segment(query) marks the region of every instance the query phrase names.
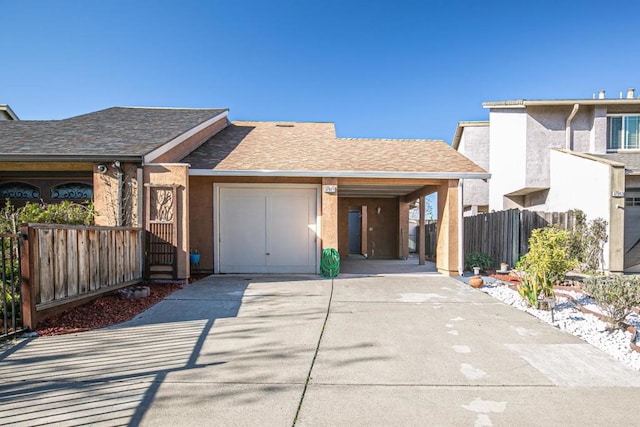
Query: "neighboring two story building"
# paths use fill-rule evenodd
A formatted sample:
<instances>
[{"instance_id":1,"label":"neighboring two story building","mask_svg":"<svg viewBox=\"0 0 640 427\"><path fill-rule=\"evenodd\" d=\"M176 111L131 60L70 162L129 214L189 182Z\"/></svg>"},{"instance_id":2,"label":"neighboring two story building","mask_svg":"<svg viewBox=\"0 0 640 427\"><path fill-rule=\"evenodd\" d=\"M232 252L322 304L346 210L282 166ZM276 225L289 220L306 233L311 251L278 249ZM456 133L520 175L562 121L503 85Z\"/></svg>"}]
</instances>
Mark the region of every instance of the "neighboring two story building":
<instances>
[{"instance_id":1,"label":"neighboring two story building","mask_svg":"<svg viewBox=\"0 0 640 427\"><path fill-rule=\"evenodd\" d=\"M465 215L514 208L544 211L565 211L578 208L586 213L588 219L603 218L609 223L609 241L604 249L605 267L611 271L640 272L640 180L640 102L633 89L629 89L623 98L606 98L603 91L592 99L538 100L521 100L485 102L482 107L489 109L489 120L481 122L459 122L454 136L453 147L491 173L491 181L465 180L464 203Z\"/></svg>"}]
</instances>

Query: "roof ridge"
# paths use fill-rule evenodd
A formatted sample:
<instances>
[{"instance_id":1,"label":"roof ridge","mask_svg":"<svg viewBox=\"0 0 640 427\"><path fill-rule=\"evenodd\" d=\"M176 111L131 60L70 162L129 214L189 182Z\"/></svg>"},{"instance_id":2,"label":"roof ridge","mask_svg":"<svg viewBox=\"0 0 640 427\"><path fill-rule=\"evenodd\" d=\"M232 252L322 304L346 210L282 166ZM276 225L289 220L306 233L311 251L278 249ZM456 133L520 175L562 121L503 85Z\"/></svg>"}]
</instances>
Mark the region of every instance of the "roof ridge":
<instances>
[{"instance_id":1,"label":"roof ridge","mask_svg":"<svg viewBox=\"0 0 640 427\"><path fill-rule=\"evenodd\" d=\"M383 141L433 141L446 142L440 139L426 138L375 138L353 137L336 137L336 139L343 140L356 140L356 141L360 140Z\"/></svg>"},{"instance_id":2,"label":"roof ridge","mask_svg":"<svg viewBox=\"0 0 640 427\"><path fill-rule=\"evenodd\" d=\"M262 123L267 124L274 123L272 124L287 123L313 124L336 124L332 121L304 121L282 120L232 120L232 123Z\"/></svg>"},{"instance_id":3,"label":"roof ridge","mask_svg":"<svg viewBox=\"0 0 640 427\"><path fill-rule=\"evenodd\" d=\"M134 109L157 110L186 110L201 111L218 110L222 110L229 111L229 108L225 107L179 107L157 106L113 106L105 109L117 108L122 109ZM103 109L98 111L104 111Z\"/></svg>"}]
</instances>

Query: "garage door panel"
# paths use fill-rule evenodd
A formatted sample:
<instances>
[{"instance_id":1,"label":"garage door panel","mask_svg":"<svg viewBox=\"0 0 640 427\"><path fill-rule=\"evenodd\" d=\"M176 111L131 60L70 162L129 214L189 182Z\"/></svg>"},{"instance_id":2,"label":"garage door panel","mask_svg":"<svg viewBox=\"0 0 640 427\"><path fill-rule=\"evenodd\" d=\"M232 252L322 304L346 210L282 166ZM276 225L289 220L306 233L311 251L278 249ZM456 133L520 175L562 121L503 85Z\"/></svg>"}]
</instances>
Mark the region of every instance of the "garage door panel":
<instances>
[{"instance_id":1,"label":"garage door panel","mask_svg":"<svg viewBox=\"0 0 640 427\"><path fill-rule=\"evenodd\" d=\"M265 224L265 197L249 193L245 190L233 191L222 189L220 198L225 201L220 205L220 224L224 224L220 229L220 240L219 244L220 256L220 264L231 270L235 266L264 266L266 262L265 258L266 248L266 237L264 232Z\"/></svg>"},{"instance_id":2,"label":"garage door panel","mask_svg":"<svg viewBox=\"0 0 640 427\"><path fill-rule=\"evenodd\" d=\"M267 264L273 266L307 266L314 263L315 251L315 243L314 226L315 218L311 218L311 201L315 201L315 191L311 190L304 191L300 190L294 192L281 190L271 195L268 202L269 218L267 233L268 250L270 254L267 258Z\"/></svg>"},{"instance_id":3,"label":"garage door panel","mask_svg":"<svg viewBox=\"0 0 640 427\"><path fill-rule=\"evenodd\" d=\"M220 187L218 202L220 206L218 223L220 240L218 244L219 262L219 273L315 273L317 269L317 242L316 235L317 201L317 188L279 188L275 186L235 186Z\"/></svg>"}]
</instances>

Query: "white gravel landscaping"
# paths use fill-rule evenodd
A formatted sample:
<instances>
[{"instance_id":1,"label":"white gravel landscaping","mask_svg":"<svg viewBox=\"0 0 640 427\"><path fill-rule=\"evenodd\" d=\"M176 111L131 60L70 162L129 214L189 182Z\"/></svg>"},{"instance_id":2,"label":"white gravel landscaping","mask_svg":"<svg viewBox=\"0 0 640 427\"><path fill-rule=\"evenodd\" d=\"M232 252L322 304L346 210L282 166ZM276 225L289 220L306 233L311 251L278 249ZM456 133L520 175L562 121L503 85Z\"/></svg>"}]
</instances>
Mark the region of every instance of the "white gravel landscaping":
<instances>
[{"instance_id":1,"label":"white gravel landscaping","mask_svg":"<svg viewBox=\"0 0 640 427\"><path fill-rule=\"evenodd\" d=\"M613 331L607 329L609 325L593 315L583 313L567 298L562 296L561 293L571 294L584 307L590 310L602 312L594 301L584 295L575 292L558 290L556 297L557 302L554 311L554 322L551 321L551 311L539 310L527 306L519 294L500 281L496 281L491 278L484 277L485 284L480 290L495 298L530 314L597 347L636 370L640 370L640 354L629 347L631 334L620 329ZM640 316L632 314L625 319L629 324L640 330Z\"/></svg>"}]
</instances>

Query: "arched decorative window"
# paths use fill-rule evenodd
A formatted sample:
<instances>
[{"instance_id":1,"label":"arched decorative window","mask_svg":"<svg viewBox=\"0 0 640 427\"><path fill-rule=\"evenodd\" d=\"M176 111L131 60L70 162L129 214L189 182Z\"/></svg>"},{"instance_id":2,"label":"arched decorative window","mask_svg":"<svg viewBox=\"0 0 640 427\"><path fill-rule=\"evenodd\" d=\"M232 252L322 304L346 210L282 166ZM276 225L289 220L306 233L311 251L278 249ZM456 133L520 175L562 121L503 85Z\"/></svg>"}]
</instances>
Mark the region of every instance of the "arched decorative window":
<instances>
[{"instance_id":1,"label":"arched decorative window","mask_svg":"<svg viewBox=\"0 0 640 427\"><path fill-rule=\"evenodd\" d=\"M51 188L50 193L50 198L55 200L56 199L74 199L91 200L93 196L93 189L91 185L83 183L66 183Z\"/></svg>"},{"instance_id":2,"label":"arched decorative window","mask_svg":"<svg viewBox=\"0 0 640 427\"><path fill-rule=\"evenodd\" d=\"M0 184L0 199L4 200L5 198L14 199L40 199L40 191L38 187L26 183L16 182L8 182Z\"/></svg>"}]
</instances>

